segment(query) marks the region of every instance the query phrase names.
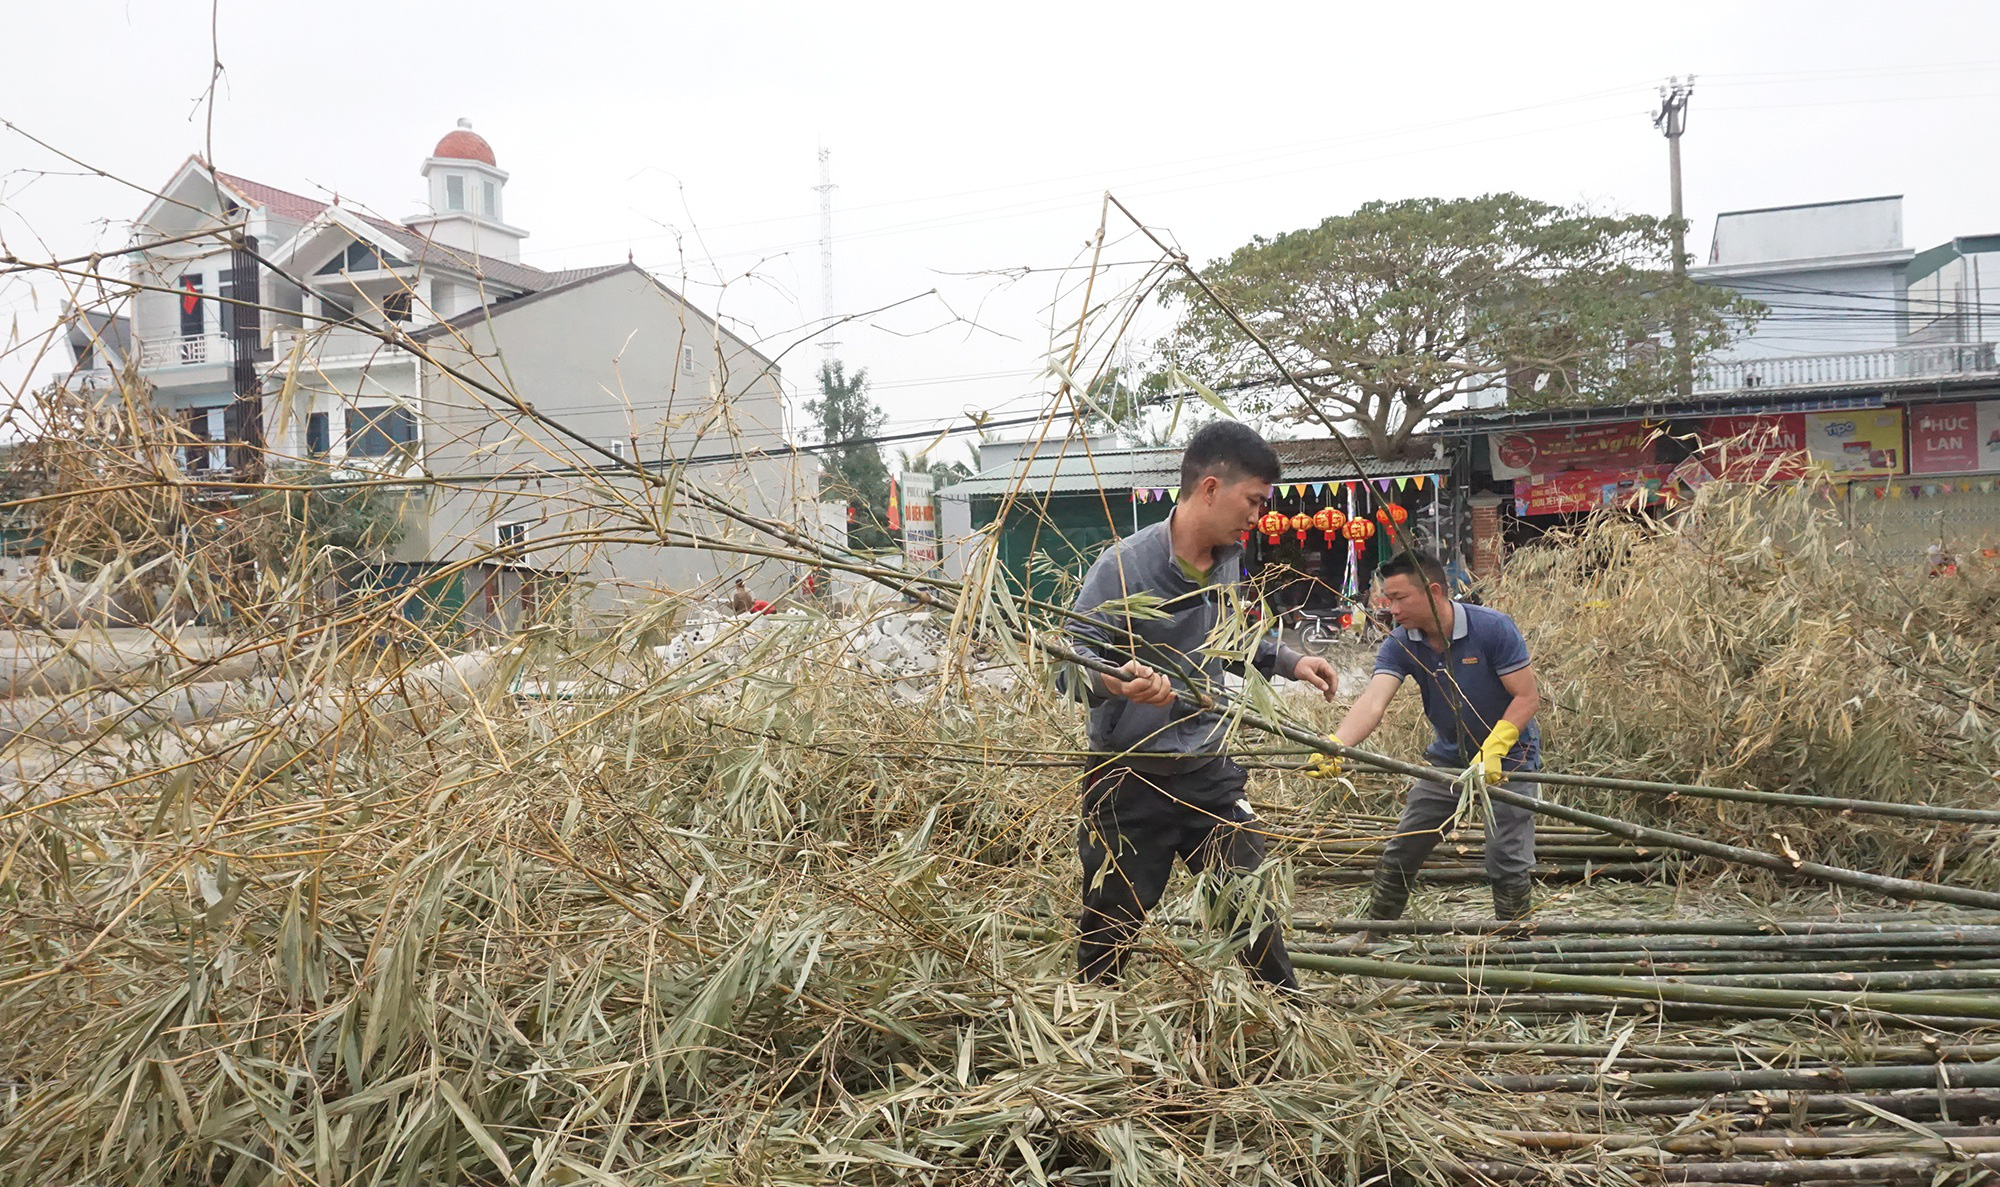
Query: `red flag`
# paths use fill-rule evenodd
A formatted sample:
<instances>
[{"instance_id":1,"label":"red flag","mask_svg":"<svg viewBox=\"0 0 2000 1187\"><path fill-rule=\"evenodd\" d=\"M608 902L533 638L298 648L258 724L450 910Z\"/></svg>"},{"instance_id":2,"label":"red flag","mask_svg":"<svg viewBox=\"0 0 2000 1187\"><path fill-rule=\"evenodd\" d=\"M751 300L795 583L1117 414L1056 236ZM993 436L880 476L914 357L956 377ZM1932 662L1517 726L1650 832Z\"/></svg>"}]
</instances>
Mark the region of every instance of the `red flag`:
<instances>
[{"instance_id":1,"label":"red flag","mask_svg":"<svg viewBox=\"0 0 2000 1187\"><path fill-rule=\"evenodd\" d=\"M892 477L889 483L887 514L887 526L892 531L900 531L902 527L902 520L900 512L898 487L897 480Z\"/></svg>"},{"instance_id":2,"label":"red flag","mask_svg":"<svg viewBox=\"0 0 2000 1187\"><path fill-rule=\"evenodd\" d=\"M182 300L182 313L192 314L198 307L200 290L197 279L190 277L182 277L182 284L184 294Z\"/></svg>"}]
</instances>

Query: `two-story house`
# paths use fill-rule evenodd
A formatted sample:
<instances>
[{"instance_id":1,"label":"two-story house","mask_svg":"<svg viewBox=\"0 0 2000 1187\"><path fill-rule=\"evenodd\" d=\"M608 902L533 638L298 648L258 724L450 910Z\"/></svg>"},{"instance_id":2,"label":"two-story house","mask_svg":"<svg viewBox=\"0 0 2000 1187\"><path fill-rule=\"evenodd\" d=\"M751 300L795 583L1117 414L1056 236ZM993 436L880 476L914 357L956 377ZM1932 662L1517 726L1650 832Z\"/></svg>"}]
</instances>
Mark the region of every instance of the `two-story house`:
<instances>
[{"instance_id":1,"label":"two-story house","mask_svg":"<svg viewBox=\"0 0 2000 1187\"><path fill-rule=\"evenodd\" d=\"M697 589L741 567L729 554L647 543L646 509L662 502L546 421L651 469L712 490L753 514L795 521L797 491L777 364L633 263L551 272L519 262L525 231L505 221L506 174L487 141L461 120L421 165L428 201L401 223L236 176L189 158L137 219L132 293L123 311L78 310L68 334L86 380L128 367L187 436L180 463L193 476L294 471L329 477L403 477L404 538L372 579L423 590L426 602L505 624L537 609L559 583L603 609L662 587ZM693 516L680 499L675 528L718 533L727 525ZM547 420L526 416L479 386L497 387ZM366 331L395 327L401 346Z\"/></svg>"}]
</instances>

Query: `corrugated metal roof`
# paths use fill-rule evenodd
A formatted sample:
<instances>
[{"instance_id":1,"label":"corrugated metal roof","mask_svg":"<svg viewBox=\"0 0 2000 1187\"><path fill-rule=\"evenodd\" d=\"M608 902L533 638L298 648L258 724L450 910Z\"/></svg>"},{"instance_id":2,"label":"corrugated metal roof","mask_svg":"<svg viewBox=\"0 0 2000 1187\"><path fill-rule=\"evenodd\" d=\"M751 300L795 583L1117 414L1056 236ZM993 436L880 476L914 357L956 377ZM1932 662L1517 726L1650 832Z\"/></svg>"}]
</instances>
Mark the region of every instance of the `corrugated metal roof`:
<instances>
[{"instance_id":1,"label":"corrugated metal roof","mask_svg":"<svg viewBox=\"0 0 2000 1187\"><path fill-rule=\"evenodd\" d=\"M1179 485L1181 448L1094 452L1087 457L1079 451L1063 456L1038 456L1024 461L1019 459L991 468L938 492L943 497L961 498L998 497L1011 491L1023 494L1058 494L1090 491L1168 488ZM1283 466L1283 482L1334 481L1357 477L1337 442L1326 438L1272 442ZM1450 462L1431 459L1391 461L1367 456L1357 449L1363 475L1370 478L1439 473L1448 469Z\"/></svg>"}]
</instances>

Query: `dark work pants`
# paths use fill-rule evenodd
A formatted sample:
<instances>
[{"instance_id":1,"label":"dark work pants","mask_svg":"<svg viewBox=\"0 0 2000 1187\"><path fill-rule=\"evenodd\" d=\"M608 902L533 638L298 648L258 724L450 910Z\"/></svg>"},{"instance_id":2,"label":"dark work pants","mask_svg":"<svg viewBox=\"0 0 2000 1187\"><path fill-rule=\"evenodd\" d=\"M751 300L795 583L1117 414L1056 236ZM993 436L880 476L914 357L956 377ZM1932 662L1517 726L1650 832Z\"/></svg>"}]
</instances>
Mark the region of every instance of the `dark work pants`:
<instances>
[{"instance_id":1,"label":"dark work pants","mask_svg":"<svg viewBox=\"0 0 2000 1187\"><path fill-rule=\"evenodd\" d=\"M1078 951L1081 978L1108 983L1116 977L1133 935L1163 894L1177 856L1194 873L1208 872L1219 881L1211 906L1220 908L1239 944L1257 924L1258 934L1239 950L1239 959L1261 980L1293 990L1298 986L1277 922L1263 896L1257 872L1266 854L1266 840L1241 796L1246 774L1234 763L1220 757L1199 772L1188 776L1149 775L1124 767L1110 767L1087 778L1079 837L1083 904Z\"/></svg>"},{"instance_id":2,"label":"dark work pants","mask_svg":"<svg viewBox=\"0 0 2000 1187\"><path fill-rule=\"evenodd\" d=\"M1384 849L1379 865L1414 876L1444 835L1444 830L1458 806L1459 796L1453 788L1434 780L1418 779L1411 782L1402 817ZM1535 865L1535 813L1525 808L1489 800L1485 823L1485 866L1489 882L1500 883L1527 878ZM1508 781L1507 790L1531 797L1537 796L1537 784Z\"/></svg>"}]
</instances>

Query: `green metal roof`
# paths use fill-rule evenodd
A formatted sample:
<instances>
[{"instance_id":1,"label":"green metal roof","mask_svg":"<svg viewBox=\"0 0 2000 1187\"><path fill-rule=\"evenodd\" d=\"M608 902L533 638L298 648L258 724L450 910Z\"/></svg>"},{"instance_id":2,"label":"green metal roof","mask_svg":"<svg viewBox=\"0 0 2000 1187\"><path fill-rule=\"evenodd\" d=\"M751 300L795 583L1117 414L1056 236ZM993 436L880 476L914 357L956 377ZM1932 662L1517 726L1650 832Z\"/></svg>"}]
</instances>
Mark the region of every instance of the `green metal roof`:
<instances>
[{"instance_id":1,"label":"green metal roof","mask_svg":"<svg viewBox=\"0 0 2000 1187\"><path fill-rule=\"evenodd\" d=\"M997 497L1012 492L1023 494L1057 494L1099 490L1159 489L1179 486L1181 448L1098 451L1085 455L1080 446L1063 455L1016 459L981 472L938 492L940 497L961 498ZM1283 465L1283 482L1333 481L1357 478L1338 442L1325 438L1272 442ZM1391 461L1360 455L1361 475L1368 478L1440 473L1449 470L1450 462L1429 457L1415 460Z\"/></svg>"}]
</instances>

